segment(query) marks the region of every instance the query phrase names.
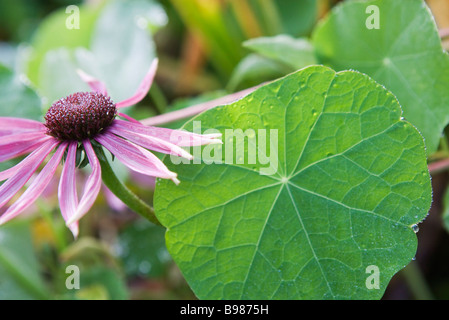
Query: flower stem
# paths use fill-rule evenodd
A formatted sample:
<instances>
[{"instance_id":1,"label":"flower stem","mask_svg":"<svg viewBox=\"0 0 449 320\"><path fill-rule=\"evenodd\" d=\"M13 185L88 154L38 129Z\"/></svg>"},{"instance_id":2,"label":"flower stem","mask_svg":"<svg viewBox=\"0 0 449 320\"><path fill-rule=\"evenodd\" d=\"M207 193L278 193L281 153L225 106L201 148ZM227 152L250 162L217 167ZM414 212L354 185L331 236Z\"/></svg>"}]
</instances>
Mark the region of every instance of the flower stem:
<instances>
[{"instance_id":1,"label":"flower stem","mask_svg":"<svg viewBox=\"0 0 449 320\"><path fill-rule=\"evenodd\" d=\"M158 85L154 82L153 83L151 89L149 92L150 96L152 99L154 103L158 113L160 114L164 113L165 110L167 106L167 101L162 91Z\"/></svg>"},{"instance_id":2,"label":"flower stem","mask_svg":"<svg viewBox=\"0 0 449 320\"><path fill-rule=\"evenodd\" d=\"M449 28L442 28L444 29L440 29L439 32L440 38L445 39L443 38L449 37Z\"/></svg>"},{"instance_id":3,"label":"flower stem","mask_svg":"<svg viewBox=\"0 0 449 320\"><path fill-rule=\"evenodd\" d=\"M101 167L102 173L102 179L105 185L124 203L132 210L153 223L161 226L161 224L155 215L154 209L143 201L121 182L117 177L111 167L102 149L96 148L97 153Z\"/></svg>"},{"instance_id":4,"label":"flower stem","mask_svg":"<svg viewBox=\"0 0 449 320\"><path fill-rule=\"evenodd\" d=\"M428 165L428 167L430 174L435 174L446 170L449 169L449 158L448 158L433 162Z\"/></svg>"},{"instance_id":5,"label":"flower stem","mask_svg":"<svg viewBox=\"0 0 449 320\"><path fill-rule=\"evenodd\" d=\"M401 274L404 278L410 290L414 296L418 300L433 300L433 296L429 289L425 279L416 261L412 261L408 266L401 271Z\"/></svg>"}]
</instances>

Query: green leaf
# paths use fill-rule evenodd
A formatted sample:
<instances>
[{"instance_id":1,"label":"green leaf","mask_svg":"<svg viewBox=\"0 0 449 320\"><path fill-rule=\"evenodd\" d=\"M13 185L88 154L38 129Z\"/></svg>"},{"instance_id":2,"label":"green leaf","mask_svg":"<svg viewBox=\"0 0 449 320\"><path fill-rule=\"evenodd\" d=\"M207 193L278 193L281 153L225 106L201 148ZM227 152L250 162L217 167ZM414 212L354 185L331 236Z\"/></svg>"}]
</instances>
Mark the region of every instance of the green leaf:
<instances>
[{"instance_id":1,"label":"green leaf","mask_svg":"<svg viewBox=\"0 0 449 320\"><path fill-rule=\"evenodd\" d=\"M308 34L312 29L316 21L318 12L318 0L303 0L299 1L295 0L281 0L276 2L281 17L285 32L294 36L303 36ZM263 1L265 0L258 0Z\"/></svg>"},{"instance_id":2,"label":"green leaf","mask_svg":"<svg viewBox=\"0 0 449 320\"><path fill-rule=\"evenodd\" d=\"M166 16L161 6L153 1L140 0L130 1L114 1L105 6L97 21L93 32L90 50L82 49L76 50L75 54L80 68L105 82L108 92L115 101L122 101L133 95L147 72L152 61L156 56L155 48L149 29L154 23L162 24Z\"/></svg>"},{"instance_id":3,"label":"green leaf","mask_svg":"<svg viewBox=\"0 0 449 320\"><path fill-rule=\"evenodd\" d=\"M246 47L265 57L282 63L292 68L292 71L311 65L316 64L315 52L313 47L308 40L302 38L296 39L287 35L278 35L274 37L264 37L251 39L242 44Z\"/></svg>"},{"instance_id":4,"label":"green leaf","mask_svg":"<svg viewBox=\"0 0 449 320\"><path fill-rule=\"evenodd\" d=\"M284 65L270 59L255 54L251 54L241 60L234 70L227 87L230 91L237 91L238 89L242 89L258 85L262 82L272 80L280 77L291 72L292 70Z\"/></svg>"},{"instance_id":5,"label":"green leaf","mask_svg":"<svg viewBox=\"0 0 449 320\"><path fill-rule=\"evenodd\" d=\"M214 91L211 91L200 94L194 97L180 98L176 99L167 109L167 112L177 111L185 108L210 101L216 99L223 97L229 94L229 92L222 90L218 90ZM164 128L178 129L182 127L191 117L190 118L177 120L170 123L164 124Z\"/></svg>"},{"instance_id":6,"label":"green leaf","mask_svg":"<svg viewBox=\"0 0 449 320\"><path fill-rule=\"evenodd\" d=\"M425 139L429 155L437 149L439 139L444 128L449 123L449 114L447 110L449 99L447 92L449 85L449 55L444 53L435 23L430 11L422 0L398 1L374 0L376 1L352 1L336 6L330 15L315 30L313 40L320 62L327 64L337 70L354 69L369 75L395 94L404 110L404 116L419 129ZM380 29L370 29L366 28L366 21L370 15L365 11L370 4L379 7Z\"/></svg>"},{"instance_id":7,"label":"green leaf","mask_svg":"<svg viewBox=\"0 0 449 320\"><path fill-rule=\"evenodd\" d=\"M48 107L54 102L73 93L77 92L90 91L89 86L81 80L77 73L78 67L73 54L71 51L65 48L58 48L60 49L51 50L47 52L42 62L41 69L39 75L39 88L40 92L44 97L46 107Z\"/></svg>"},{"instance_id":8,"label":"green leaf","mask_svg":"<svg viewBox=\"0 0 449 320\"><path fill-rule=\"evenodd\" d=\"M79 7L79 29L70 29L66 27L66 20L71 15L66 13L66 7L54 12L44 19L37 30L33 38L32 45L33 47L32 54L27 64L27 75L34 84L39 85L39 75L42 64L46 55L50 51L63 47L67 49L81 47L88 47L90 43L94 24L103 5L97 6L85 5Z\"/></svg>"},{"instance_id":9,"label":"green leaf","mask_svg":"<svg viewBox=\"0 0 449 320\"><path fill-rule=\"evenodd\" d=\"M223 150L213 146L202 147L202 164L178 164L169 157L164 160L170 169L178 173L181 184L177 186L165 180L158 180L155 193L156 216L167 229L166 238L167 248L197 296L202 299L365 299L380 298L392 276L405 266L416 255L417 239L412 227L426 216L431 202L431 187L422 135L409 123L401 119L401 109L394 96L367 76L354 71L336 72L322 65L306 68L261 88L236 103L207 111L186 124L185 129L191 131L200 120L202 132L214 128L223 134ZM366 284L368 276L367 267L378 266L380 274L379 289L367 289ZM222 164L206 165L212 147L222 151ZM237 139L226 129L240 129L247 133L246 138ZM260 153L253 164L249 163L247 154L255 146ZM237 152L243 149L245 161L239 165ZM259 130L267 130L267 147L262 143L263 137ZM272 175L260 174L269 168L276 169ZM263 155L271 157L267 164Z\"/></svg>"},{"instance_id":10,"label":"green leaf","mask_svg":"<svg viewBox=\"0 0 449 320\"><path fill-rule=\"evenodd\" d=\"M0 300L31 299L45 299L49 297L39 272L39 266L34 253L29 227L28 224L20 223L13 223L0 227Z\"/></svg>"},{"instance_id":11,"label":"green leaf","mask_svg":"<svg viewBox=\"0 0 449 320\"><path fill-rule=\"evenodd\" d=\"M104 266L99 266L81 270L80 285L80 290L75 292L75 296L77 299L96 300L125 300L129 298L129 294L123 277L112 270Z\"/></svg>"},{"instance_id":12,"label":"green leaf","mask_svg":"<svg viewBox=\"0 0 449 320\"><path fill-rule=\"evenodd\" d=\"M5 67L0 64L0 116L14 117L29 118L27 119L41 120L42 116L41 101L38 95L22 81L20 77Z\"/></svg>"},{"instance_id":13,"label":"green leaf","mask_svg":"<svg viewBox=\"0 0 449 320\"><path fill-rule=\"evenodd\" d=\"M123 263L123 268L128 276L138 276L161 277L165 272L167 267L172 260L166 248L164 237L165 232L163 228L158 227L144 220L139 220L128 227L120 233L117 246L119 255Z\"/></svg>"},{"instance_id":14,"label":"green leaf","mask_svg":"<svg viewBox=\"0 0 449 320\"><path fill-rule=\"evenodd\" d=\"M41 95L46 98L47 104L75 92L89 90L77 74L75 69L81 69L99 79L105 83L110 96L117 102L128 98L134 94L156 55L151 33L166 23L167 17L160 4L150 0L137 0L133 1L113 0L102 6L94 7L87 5L80 7L80 29L66 29L65 22L69 15L63 11L59 11L47 18L39 30L33 42L34 53L28 64L27 74L40 91Z\"/></svg>"}]
</instances>

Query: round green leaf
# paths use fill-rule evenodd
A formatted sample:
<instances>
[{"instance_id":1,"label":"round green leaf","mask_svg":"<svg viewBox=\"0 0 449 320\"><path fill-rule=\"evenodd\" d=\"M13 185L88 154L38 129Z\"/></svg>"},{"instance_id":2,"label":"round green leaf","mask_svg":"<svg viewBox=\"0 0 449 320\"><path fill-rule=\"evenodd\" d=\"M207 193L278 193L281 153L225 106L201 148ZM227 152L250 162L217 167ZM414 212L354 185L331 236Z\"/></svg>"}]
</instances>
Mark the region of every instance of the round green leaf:
<instances>
[{"instance_id":1,"label":"round green leaf","mask_svg":"<svg viewBox=\"0 0 449 320\"><path fill-rule=\"evenodd\" d=\"M444 52L434 19L423 0L396 1L376 0L374 1L349 1L335 7L333 11L316 29L313 35L313 41L320 61L329 65L337 70L354 69L367 74L380 83L384 85L396 95L404 110L404 116L420 130L426 140L426 144L429 154L436 150L443 130L449 121L447 88L449 87L449 55ZM371 28L371 24L376 18L376 11L380 29Z\"/></svg>"},{"instance_id":2,"label":"round green leaf","mask_svg":"<svg viewBox=\"0 0 449 320\"><path fill-rule=\"evenodd\" d=\"M307 39L303 38L296 38L286 35L279 35L272 37L264 37L256 38L245 41L243 46L265 57L281 63L292 68L294 71L307 66L316 64L316 59L313 47Z\"/></svg>"},{"instance_id":3,"label":"round green leaf","mask_svg":"<svg viewBox=\"0 0 449 320\"><path fill-rule=\"evenodd\" d=\"M40 93L46 100L47 107L56 100L75 92L88 90L88 87L77 74L76 70L80 69L104 82L112 99L117 102L128 98L134 94L149 68L156 54L152 37L152 32L166 23L167 17L161 5L151 0L138 0L132 1L114 0L97 7L93 7L88 5L80 6L80 29L66 29L66 20L71 16L64 11L58 11L47 18L39 29L33 42L33 52L27 66L28 77L34 82Z\"/></svg>"},{"instance_id":4,"label":"round green leaf","mask_svg":"<svg viewBox=\"0 0 449 320\"><path fill-rule=\"evenodd\" d=\"M422 136L410 123L401 119L401 109L394 96L367 76L354 71L336 72L326 67L313 65L261 88L233 104L209 110L186 124L185 129L192 130L200 122L202 131L213 127L223 133L222 160L231 149L235 159L222 164L205 164L211 146L203 147L202 164L174 164L174 159L166 158L164 163L179 174L180 186L165 180L158 180L155 196L155 208L159 221L167 227L166 238L167 248L197 296L203 299L356 299L380 298L392 276L407 264L416 255L417 239L412 227L426 216L431 203L431 188ZM244 147L245 153L254 146L261 151L255 164L236 164L240 159L236 152ZM226 129L241 129L248 134L246 139L234 139ZM373 288L370 277L373 266L378 270L379 289ZM266 149L260 130L268 130ZM261 175L269 167L277 170L273 175ZM272 157L268 164L263 156Z\"/></svg>"},{"instance_id":5,"label":"round green leaf","mask_svg":"<svg viewBox=\"0 0 449 320\"><path fill-rule=\"evenodd\" d=\"M26 67L28 77L35 85L39 85L39 75L41 66L48 51L57 49L63 47L67 48L88 47L91 37L92 30L98 15L103 5L98 6L86 5L79 7L79 29L73 28L67 28L66 24L72 13L66 13L66 8L62 8L54 12L45 18L39 26L34 35L32 42L33 50Z\"/></svg>"},{"instance_id":6,"label":"round green leaf","mask_svg":"<svg viewBox=\"0 0 449 320\"><path fill-rule=\"evenodd\" d=\"M296 36L307 35L311 30L316 21L318 9L318 2L315 0L304 0L300 1L292 0L283 0L281 1L276 1L276 5L278 6L278 10L281 17L283 26L286 33Z\"/></svg>"},{"instance_id":7,"label":"round green leaf","mask_svg":"<svg viewBox=\"0 0 449 320\"><path fill-rule=\"evenodd\" d=\"M149 68L156 55L154 44L150 30L163 25L167 18L165 13L160 5L154 1L144 0L129 1L117 0L107 4L99 16L93 31L90 50L80 48L74 52L80 68L105 82L109 95L117 102L128 98L133 95Z\"/></svg>"},{"instance_id":8,"label":"round green leaf","mask_svg":"<svg viewBox=\"0 0 449 320\"><path fill-rule=\"evenodd\" d=\"M19 76L0 64L0 116L13 117L19 117L37 120L41 120L42 116L41 104L41 100L34 90L33 90L25 84Z\"/></svg>"}]
</instances>

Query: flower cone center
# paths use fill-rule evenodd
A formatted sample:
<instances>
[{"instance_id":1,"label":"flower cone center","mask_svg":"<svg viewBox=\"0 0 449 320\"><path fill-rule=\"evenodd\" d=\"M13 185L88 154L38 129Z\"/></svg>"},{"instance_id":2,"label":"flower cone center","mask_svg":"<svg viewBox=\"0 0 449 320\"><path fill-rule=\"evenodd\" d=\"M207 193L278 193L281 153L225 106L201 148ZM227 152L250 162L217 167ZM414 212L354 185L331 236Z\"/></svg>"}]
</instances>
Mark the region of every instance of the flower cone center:
<instances>
[{"instance_id":1,"label":"flower cone center","mask_svg":"<svg viewBox=\"0 0 449 320\"><path fill-rule=\"evenodd\" d=\"M48 134L62 141L80 141L92 138L110 125L116 117L117 111L116 106L109 97L99 93L93 92L78 92L61 99L57 101L50 107L45 116L45 124Z\"/></svg>"}]
</instances>

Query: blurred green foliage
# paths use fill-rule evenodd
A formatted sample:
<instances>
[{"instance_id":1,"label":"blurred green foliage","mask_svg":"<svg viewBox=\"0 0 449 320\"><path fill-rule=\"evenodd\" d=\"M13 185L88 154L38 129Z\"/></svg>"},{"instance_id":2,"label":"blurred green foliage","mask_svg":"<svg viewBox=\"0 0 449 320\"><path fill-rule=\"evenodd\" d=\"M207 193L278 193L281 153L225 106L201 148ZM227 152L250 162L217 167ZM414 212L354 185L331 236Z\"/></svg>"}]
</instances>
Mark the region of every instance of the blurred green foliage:
<instances>
[{"instance_id":1,"label":"blurred green foliage","mask_svg":"<svg viewBox=\"0 0 449 320\"><path fill-rule=\"evenodd\" d=\"M319 20L339 1L321 0L94 0L88 1L72 0L0 0L0 115L42 119L43 112L53 101L76 91L89 90L75 72L80 68L105 82L115 100L126 98L133 93L154 57L160 58L156 85L139 105L125 111L139 119L172 110L177 110L280 77L308 65L323 62L316 58L315 49L309 39ZM129 210L114 211L103 196L81 223L81 238L74 242L60 215L55 190L48 189L44 198L28 213L30 217L0 228L0 299L182 299L194 297L177 267L167 254L163 230L139 219ZM83 275L81 291L70 291L65 287L66 267L73 264L79 266ZM121 168L119 177L148 202L152 203L153 187L142 187ZM80 7L80 29L66 29L66 7L75 4ZM449 288L436 271L432 279L439 297L447 297ZM436 250L440 255L434 258L439 266L449 263L448 255ZM188 119L183 119L167 126L180 128ZM0 170L10 167L14 162L0 163Z\"/></svg>"}]
</instances>

